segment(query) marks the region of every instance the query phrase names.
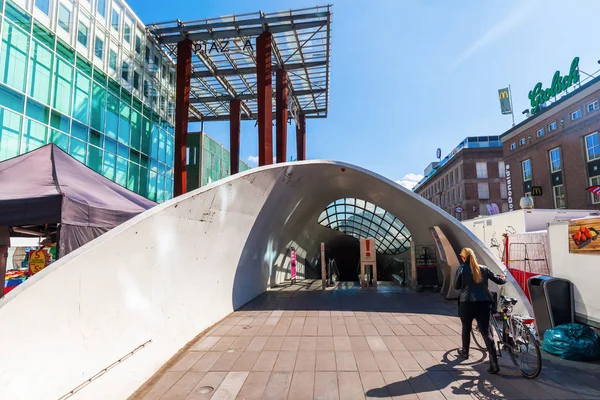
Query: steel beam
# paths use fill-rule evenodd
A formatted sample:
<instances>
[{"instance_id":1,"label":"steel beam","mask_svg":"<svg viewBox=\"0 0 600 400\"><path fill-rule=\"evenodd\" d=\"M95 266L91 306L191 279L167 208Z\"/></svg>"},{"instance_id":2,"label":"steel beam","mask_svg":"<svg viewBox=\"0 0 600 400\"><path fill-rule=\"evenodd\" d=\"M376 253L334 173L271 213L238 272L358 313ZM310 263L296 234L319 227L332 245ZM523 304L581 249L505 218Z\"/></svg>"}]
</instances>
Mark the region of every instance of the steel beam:
<instances>
[{"instance_id":1,"label":"steel beam","mask_svg":"<svg viewBox=\"0 0 600 400\"><path fill-rule=\"evenodd\" d=\"M288 111L288 101L289 97L288 92L288 75L286 70L278 70L276 73L276 162L280 163L282 162L286 162L287 156L287 133Z\"/></svg>"},{"instance_id":2,"label":"steel beam","mask_svg":"<svg viewBox=\"0 0 600 400\"><path fill-rule=\"evenodd\" d=\"M241 100L237 99L230 100L230 174L233 175L239 173L240 144L241 111Z\"/></svg>"},{"instance_id":3,"label":"steel beam","mask_svg":"<svg viewBox=\"0 0 600 400\"><path fill-rule=\"evenodd\" d=\"M297 156L297 161L301 161L306 160L306 116L302 112L299 116L299 120L296 126L296 134Z\"/></svg>"},{"instance_id":4,"label":"steel beam","mask_svg":"<svg viewBox=\"0 0 600 400\"><path fill-rule=\"evenodd\" d=\"M185 40L178 43L177 48L176 92L175 144L174 169L174 196L178 196L187 192L186 152L187 150L187 136L189 112L190 81L192 53L192 41Z\"/></svg>"},{"instance_id":5,"label":"steel beam","mask_svg":"<svg viewBox=\"0 0 600 400\"><path fill-rule=\"evenodd\" d=\"M190 119L190 122L198 122L202 121L206 122L223 121L229 121L229 113L224 113L223 115L215 116L210 115L206 116L201 119L193 118ZM311 115L318 113L325 114L327 110L325 109L319 109L317 110L312 110L302 111L306 116L307 119L312 118L324 118L324 116ZM241 119L244 121L257 120L256 115L249 117L243 113ZM272 115L273 120L273 112Z\"/></svg>"},{"instance_id":6,"label":"steel beam","mask_svg":"<svg viewBox=\"0 0 600 400\"><path fill-rule=\"evenodd\" d=\"M192 73L192 78L208 78L216 76L231 76L250 75L256 73L256 67L244 67L240 68L233 68L217 70L214 73L210 71L200 71ZM299 70L307 68L326 67L327 65L327 61L313 61L315 62L297 63L283 65L286 71ZM271 70L276 71L281 68L277 65L273 65Z\"/></svg>"},{"instance_id":7,"label":"steel beam","mask_svg":"<svg viewBox=\"0 0 600 400\"><path fill-rule=\"evenodd\" d=\"M233 99L246 100L254 100L258 98L258 94L254 93L255 94L244 94L236 95L235 97L227 95L221 96L208 96L190 99L190 104L194 104L209 103L218 102L229 101ZM301 90L293 91L292 95L296 97L322 93L326 92L326 89L316 89L312 90ZM286 72L286 76L287 74L286 70L282 72ZM278 73L282 71L280 70Z\"/></svg>"},{"instance_id":8,"label":"steel beam","mask_svg":"<svg viewBox=\"0 0 600 400\"><path fill-rule=\"evenodd\" d=\"M258 116L257 114L258 124L259 158L259 166L268 165L273 164L272 136L272 73L271 69L272 59L272 36L271 32L264 32L256 39L257 69Z\"/></svg>"},{"instance_id":9,"label":"steel beam","mask_svg":"<svg viewBox=\"0 0 600 400\"><path fill-rule=\"evenodd\" d=\"M230 39L234 38L258 36L265 32L262 26L260 27L221 30L212 32L191 33L186 35L180 34L159 37L157 41L161 44L177 43L183 40L188 39L192 41L206 41L216 39ZM327 25L327 20L321 21L313 21L301 23L269 26L269 32L273 34L314 28Z\"/></svg>"}]
</instances>

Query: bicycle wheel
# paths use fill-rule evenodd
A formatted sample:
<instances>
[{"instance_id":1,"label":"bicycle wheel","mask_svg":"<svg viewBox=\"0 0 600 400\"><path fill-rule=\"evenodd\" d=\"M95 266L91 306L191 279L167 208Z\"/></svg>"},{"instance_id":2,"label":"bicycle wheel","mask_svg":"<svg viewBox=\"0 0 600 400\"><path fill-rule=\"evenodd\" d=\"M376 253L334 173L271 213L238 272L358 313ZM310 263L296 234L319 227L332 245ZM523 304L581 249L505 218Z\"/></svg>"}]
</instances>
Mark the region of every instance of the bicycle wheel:
<instances>
[{"instance_id":1,"label":"bicycle wheel","mask_svg":"<svg viewBox=\"0 0 600 400\"><path fill-rule=\"evenodd\" d=\"M540 374L542 366L542 361L540 348L532 331L523 325L518 328L519 332L515 340L515 345L508 348L511 359L516 367L522 375L529 379L534 379Z\"/></svg>"},{"instance_id":2,"label":"bicycle wheel","mask_svg":"<svg viewBox=\"0 0 600 400\"><path fill-rule=\"evenodd\" d=\"M483 351L487 351L487 348L483 339L483 337L479 329L478 325L476 321L473 321L471 335L474 342L478 349L482 350Z\"/></svg>"}]
</instances>

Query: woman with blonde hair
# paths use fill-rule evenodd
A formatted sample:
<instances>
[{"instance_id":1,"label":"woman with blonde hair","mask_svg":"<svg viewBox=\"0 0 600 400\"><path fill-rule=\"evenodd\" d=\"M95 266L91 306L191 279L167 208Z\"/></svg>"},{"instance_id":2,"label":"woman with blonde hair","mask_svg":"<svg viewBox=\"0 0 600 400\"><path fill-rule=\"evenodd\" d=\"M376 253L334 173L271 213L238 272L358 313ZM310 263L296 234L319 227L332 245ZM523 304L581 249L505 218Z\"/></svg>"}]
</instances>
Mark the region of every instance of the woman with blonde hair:
<instances>
[{"instance_id":1,"label":"woman with blonde hair","mask_svg":"<svg viewBox=\"0 0 600 400\"><path fill-rule=\"evenodd\" d=\"M495 374L499 371L496 349L490 331L490 312L493 299L488 287L489 280L501 285L506 283L505 275L496 275L486 267L478 264L477 259L472 249L464 247L459 254L463 264L458 267L454 279L454 288L460 291L459 300L459 314L462 325L462 347L458 352L459 357L468 359L473 319L477 321L479 329L484 339L489 354L490 364L488 372Z\"/></svg>"}]
</instances>

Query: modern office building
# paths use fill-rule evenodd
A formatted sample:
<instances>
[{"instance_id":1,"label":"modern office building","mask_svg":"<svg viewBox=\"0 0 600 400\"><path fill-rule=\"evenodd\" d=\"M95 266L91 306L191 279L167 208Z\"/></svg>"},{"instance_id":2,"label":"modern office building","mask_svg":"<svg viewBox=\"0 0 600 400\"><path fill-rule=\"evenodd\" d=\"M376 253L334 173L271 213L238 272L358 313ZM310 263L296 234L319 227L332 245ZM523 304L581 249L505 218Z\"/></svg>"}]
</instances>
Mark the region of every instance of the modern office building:
<instances>
[{"instance_id":1,"label":"modern office building","mask_svg":"<svg viewBox=\"0 0 600 400\"><path fill-rule=\"evenodd\" d=\"M441 208L459 220L464 220L483 215L488 215L509 210L507 188L505 177L505 168L502 159L502 145L499 136L485 136L481 137L467 137L449 154L439 162L434 162L428 165L424 172L424 177L413 190L418 194Z\"/></svg>"},{"instance_id":2,"label":"modern office building","mask_svg":"<svg viewBox=\"0 0 600 400\"><path fill-rule=\"evenodd\" d=\"M511 172L512 197L517 204L520 197L533 195L535 208L600 209L600 197L587 191L588 186L600 185L600 109L599 105L600 93L600 77L590 79L584 84L578 80L560 96L560 92L552 104L546 102L524 121L501 135L505 165Z\"/></svg>"}]
</instances>

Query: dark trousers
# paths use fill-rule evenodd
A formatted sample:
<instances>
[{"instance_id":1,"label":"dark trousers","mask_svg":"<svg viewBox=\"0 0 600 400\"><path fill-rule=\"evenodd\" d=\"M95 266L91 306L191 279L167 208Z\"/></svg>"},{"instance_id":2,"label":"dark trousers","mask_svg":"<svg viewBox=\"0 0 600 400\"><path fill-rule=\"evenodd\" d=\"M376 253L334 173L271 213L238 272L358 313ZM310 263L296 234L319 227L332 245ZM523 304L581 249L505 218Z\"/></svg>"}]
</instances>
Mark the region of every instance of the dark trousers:
<instances>
[{"instance_id":1,"label":"dark trousers","mask_svg":"<svg viewBox=\"0 0 600 400\"><path fill-rule=\"evenodd\" d=\"M479 329L483 337L486 346L490 355L490 359L497 360L497 355L490 329L490 318L491 302L464 302L459 304L459 314L462 324L462 342L464 350L469 351L471 338L472 324L474 319L477 321Z\"/></svg>"}]
</instances>

